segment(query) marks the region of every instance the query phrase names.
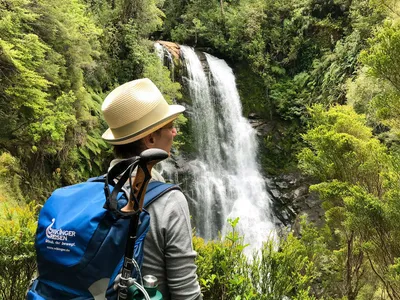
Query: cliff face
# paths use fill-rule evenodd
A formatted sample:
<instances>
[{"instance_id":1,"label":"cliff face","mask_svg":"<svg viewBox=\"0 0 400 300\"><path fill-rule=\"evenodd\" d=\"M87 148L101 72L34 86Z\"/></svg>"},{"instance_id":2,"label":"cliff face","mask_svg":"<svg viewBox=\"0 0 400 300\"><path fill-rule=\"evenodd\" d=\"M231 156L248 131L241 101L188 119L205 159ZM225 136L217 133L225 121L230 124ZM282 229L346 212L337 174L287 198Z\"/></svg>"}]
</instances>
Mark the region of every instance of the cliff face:
<instances>
[{"instance_id":1,"label":"cliff face","mask_svg":"<svg viewBox=\"0 0 400 300\"><path fill-rule=\"evenodd\" d=\"M311 179L301 174L296 168L292 168L288 171L271 170L268 167L268 170L263 170L266 180L267 189L274 204L274 215L285 225L291 226L292 225L296 226L299 215L306 214L309 220L318 225L322 225L322 219L324 212L321 206L321 202L317 195L309 192L309 186L313 183ZM276 151L279 152L279 145L285 137L284 133L285 129L284 125L278 123L273 120L266 120L261 118L255 113L250 113L248 117L251 125L257 132L260 146L267 139L272 139L276 144ZM275 153L261 153L260 156L265 155L273 157ZM265 148L260 151L267 151Z\"/></svg>"}]
</instances>

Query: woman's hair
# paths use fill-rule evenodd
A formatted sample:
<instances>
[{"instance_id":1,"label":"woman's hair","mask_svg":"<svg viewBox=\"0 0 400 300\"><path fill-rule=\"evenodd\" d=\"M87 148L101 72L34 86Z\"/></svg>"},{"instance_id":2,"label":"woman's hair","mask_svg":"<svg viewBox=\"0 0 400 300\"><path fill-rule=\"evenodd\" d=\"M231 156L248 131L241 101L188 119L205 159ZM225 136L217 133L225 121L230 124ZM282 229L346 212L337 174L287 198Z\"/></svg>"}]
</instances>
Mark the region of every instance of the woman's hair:
<instances>
[{"instance_id":1,"label":"woman's hair","mask_svg":"<svg viewBox=\"0 0 400 300\"><path fill-rule=\"evenodd\" d=\"M140 155L140 153L146 149L146 147L142 139L126 144L120 145L113 145L113 149L114 157L117 158L124 159Z\"/></svg>"},{"instance_id":2,"label":"woman's hair","mask_svg":"<svg viewBox=\"0 0 400 300\"><path fill-rule=\"evenodd\" d=\"M117 158L124 159L141 155L139 154L145 150L146 150L146 146L143 141L143 139L139 139L139 140L126 144L120 145L113 145L113 149L114 157ZM160 134L161 130L161 128L157 130L153 133Z\"/></svg>"}]
</instances>

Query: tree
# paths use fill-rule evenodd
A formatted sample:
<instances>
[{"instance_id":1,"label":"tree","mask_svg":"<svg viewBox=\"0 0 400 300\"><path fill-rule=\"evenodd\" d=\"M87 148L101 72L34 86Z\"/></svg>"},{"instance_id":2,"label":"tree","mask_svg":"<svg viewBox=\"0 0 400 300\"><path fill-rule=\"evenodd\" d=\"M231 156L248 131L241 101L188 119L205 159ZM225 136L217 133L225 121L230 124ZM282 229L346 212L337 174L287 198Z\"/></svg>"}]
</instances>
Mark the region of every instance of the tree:
<instances>
[{"instance_id":1,"label":"tree","mask_svg":"<svg viewBox=\"0 0 400 300\"><path fill-rule=\"evenodd\" d=\"M394 184L398 180L399 170L393 162L394 157L388 154L387 148L372 136L372 130L365 126L365 117L357 114L348 106L334 106L326 112L320 105L315 107L310 111L313 118L312 127L303 137L309 146L303 149L299 155L300 168L306 173L318 179L321 183L311 186L312 190L317 191L325 202L326 216L327 223L338 238L338 244L334 247L343 253L345 293L349 299L355 299L360 290L367 284L368 280L367 274L373 273L382 284L390 299L397 299L399 295L399 286L392 278L393 269L400 254L398 241L392 238L400 233L397 222L393 222L393 214L398 215L398 204L393 202L391 195L397 191Z\"/></svg>"},{"instance_id":2,"label":"tree","mask_svg":"<svg viewBox=\"0 0 400 300\"><path fill-rule=\"evenodd\" d=\"M97 126L98 119L91 115L91 109L99 103L94 102L85 84L85 75L94 72L97 67L95 61L98 57L98 39L100 31L85 13L84 6L77 1L29 1L12 0L1 3L0 40L1 55L0 68L3 74L0 84L1 97L0 124L3 128L0 139L0 148L21 159L25 178L22 182L25 192L37 199L47 198L41 193L51 191L58 182L52 182L52 175L59 167L64 183L71 183L80 179L82 175L76 165L82 162L77 147L85 147L87 133L93 126ZM85 169L89 169L87 162L83 161ZM31 183L38 186L35 190L31 188Z\"/></svg>"}]
</instances>

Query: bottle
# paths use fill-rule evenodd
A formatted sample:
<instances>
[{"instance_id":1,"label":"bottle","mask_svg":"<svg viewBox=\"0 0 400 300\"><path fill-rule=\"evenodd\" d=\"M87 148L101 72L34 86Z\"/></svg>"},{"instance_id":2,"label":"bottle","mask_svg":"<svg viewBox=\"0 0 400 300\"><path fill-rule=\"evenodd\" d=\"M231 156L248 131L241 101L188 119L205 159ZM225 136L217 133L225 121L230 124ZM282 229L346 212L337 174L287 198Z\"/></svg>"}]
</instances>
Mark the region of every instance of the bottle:
<instances>
[{"instance_id":1,"label":"bottle","mask_svg":"<svg viewBox=\"0 0 400 300\"><path fill-rule=\"evenodd\" d=\"M144 276L143 277L143 285L149 296L151 300L163 300L161 292L157 290L158 285L158 281L156 276L150 275L146 275ZM135 300L145 300L145 298L142 292L134 285L133 285L129 288L128 293L128 299Z\"/></svg>"}]
</instances>

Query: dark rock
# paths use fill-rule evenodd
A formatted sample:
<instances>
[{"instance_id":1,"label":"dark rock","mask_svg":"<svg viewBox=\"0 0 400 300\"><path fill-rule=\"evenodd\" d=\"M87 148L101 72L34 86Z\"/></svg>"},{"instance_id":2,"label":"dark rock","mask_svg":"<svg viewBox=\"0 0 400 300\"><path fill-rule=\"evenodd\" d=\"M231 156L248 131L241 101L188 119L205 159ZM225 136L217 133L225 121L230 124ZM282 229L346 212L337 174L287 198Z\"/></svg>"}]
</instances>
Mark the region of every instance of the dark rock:
<instances>
[{"instance_id":1,"label":"dark rock","mask_svg":"<svg viewBox=\"0 0 400 300\"><path fill-rule=\"evenodd\" d=\"M306 195L308 192L308 187L306 186L301 186L299 187L293 191L293 197L294 199L299 198L302 196Z\"/></svg>"},{"instance_id":2,"label":"dark rock","mask_svg":"<svg viewBox=\"0 0 400 300\"><path fill-rule=\"evenodd\" d=\"M249 120L250 125L254 128L256 129L256 128L266 125L266 123L262 121Z\"/></svg>"},{"instance_id":3,"label":"dark rock","mask_svg":"<svg viewBox=\"0 0 400 300\"><path fill-rule=\"evenodd\" d=\"M260 119L260 116L255 113L249 113L248 118L249 119Z\"/></svg>"},{"instance_id":4,"label":"dark rock","mask_svg":"<svg viewBox=\"0 0 400 300\"><path fill-rule=\"evenodd\" d=\"M271 189L276 187L276 185L274 181L270 178L266 178L265 180L267 187L267 189Z\"/></svg>"},{"instance_id":5,"label":"dark rock","mask_svg":"<svg viewBox=\"0 0 400 300\"><path fill-rule=\"evenodd\" d=\"M257 127L253 127L257 130L257 134L261 135L262 136L268 135L274 132L274 125L270 123L264 123Z\"/></svg>"},{"instance_id":6,"label":"dark rock","mask_svg":"<svg viewBox=\"0 0 400 300\"><path fill-rule=\"evenodd\" d=\"M281 189L288 189L289 187L289 182L282 181L278 181L277 183L276 181L276 186L280 188Z\"/></svg>"},{"instance_id":7,"label":"dark rock","mask_svg":"<svg viewBox=\"0 0 400 300\"><path fill-rule=\"evenodd\" d=\"M269 191L272 197L274 212L279 221L286 226L291 226L295 230L297 220L299 215L304 214L308 215L308 220L320 225L323 224L324 211L321 206L321 201L316 193L309 193L309 187L312 183L310 179L307 178L299 173L289 173L265 179Z\"/></svg>"},{"instance_id":8,"label":"dark rock","mask_svg":"<svg viewBox=\"0 0 400 300\"><path fill-rule=\"evenodd\" d=\"M273 198L280 199L282 197L282 193L278 190L276 189L272 189L268 192L270 192L273 197Z\"/></svg>"}]
</instances>

